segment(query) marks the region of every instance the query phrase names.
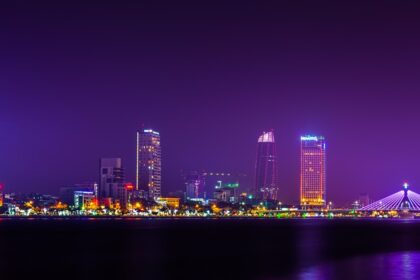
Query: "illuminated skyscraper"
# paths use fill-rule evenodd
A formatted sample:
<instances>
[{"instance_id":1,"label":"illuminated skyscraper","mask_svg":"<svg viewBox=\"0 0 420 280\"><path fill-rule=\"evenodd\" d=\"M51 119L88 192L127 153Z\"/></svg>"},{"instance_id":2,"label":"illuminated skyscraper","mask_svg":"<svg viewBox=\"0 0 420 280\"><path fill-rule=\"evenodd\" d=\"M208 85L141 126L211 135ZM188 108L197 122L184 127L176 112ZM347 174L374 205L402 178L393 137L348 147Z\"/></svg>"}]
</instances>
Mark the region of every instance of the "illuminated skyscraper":
<instances>
[{"instance_id":1,"label":"illuminated skyscraper","mask_svg":"<svg viewBox=\"0 0 420 280\"><path fill-rule=\"evenodd\" d=\"M301 136L301 155L300 178L300 204L304 207L324 207L326 204L326 145L324 137L312 136Z\"/></svg>"},{"instance_id":2,"label":"illuminated skyscraper","mask_svg":"<svg viewBox=\"0 0 420 280\"><path fill-rule=\"evenodd\" d=\"M254 193L258 198L263 199L270 199L277 200L277 193L278 189L277 180L277 161L275 140L273 130L268 132L264 132L258 139L257 148L256 162L255 185Z\"/></svg>"},{"instance_id":3,"label":"illuminated skyscraper","mask_svg":"<svg viewBox=\"0 0 420 280\"><path fill-rule=\"evenodd\" d=\"M160 133L150 129L145 129L145 130L137 132L137 155L136 178L136 190L139 191L142 197L156 200L157 198L161 197L161 150Z\"/></svg>"}]
</instances>

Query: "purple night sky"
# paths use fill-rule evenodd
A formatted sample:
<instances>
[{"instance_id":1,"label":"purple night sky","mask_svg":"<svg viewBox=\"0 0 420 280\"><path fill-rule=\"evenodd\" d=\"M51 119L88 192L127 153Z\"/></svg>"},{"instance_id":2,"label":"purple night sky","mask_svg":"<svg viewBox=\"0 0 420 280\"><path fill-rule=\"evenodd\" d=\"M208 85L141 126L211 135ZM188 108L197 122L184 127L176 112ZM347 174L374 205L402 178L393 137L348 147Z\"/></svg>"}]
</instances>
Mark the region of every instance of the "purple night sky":
<instances>
[{"instance_id":1,"label":"purple night sky","mask_svg":"<svg viewBox=\"0 0 420 280\"><path fill-rule=\"evenodd\" d=\"M0 181L5 183L8 191L57 193L60 186L89 181L97 181L99 157L123 157L128 180L134 181L135 167L135 133L142 123L161 132L163 152L163 193L184 188L180 175L180 170L199 169L219 171L246 172L252 177L258 136L264 130L275 128L280 167L280 199L286 202L298 201L299 135L308 133L326 136L328 145L327 164L327 199L342 203L356 199L361 192L368 192L372 198L379 198L397 191L403 180L408 180L416 191L420 191L420 145L416 144L420 136L420 7L407 3L379 1L375 4L311 1L230 2L226 1L118 1L114 3L74 1L10 1L0 9L0 56Z\"/></svg>"}]
</instances>

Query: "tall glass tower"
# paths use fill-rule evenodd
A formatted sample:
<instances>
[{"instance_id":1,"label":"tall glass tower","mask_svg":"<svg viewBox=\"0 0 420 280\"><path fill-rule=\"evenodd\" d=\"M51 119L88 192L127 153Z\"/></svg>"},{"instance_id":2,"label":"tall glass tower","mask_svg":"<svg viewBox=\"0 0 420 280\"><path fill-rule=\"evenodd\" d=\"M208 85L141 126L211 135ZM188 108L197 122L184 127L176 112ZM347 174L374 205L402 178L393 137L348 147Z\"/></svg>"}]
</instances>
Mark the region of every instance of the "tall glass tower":
<instances>
[{"instance_id":1,"label":"tall glass tower","mask_svg":"<svg viewBox=\"0 0 420 280\"><path fill-rule=\"evenodd\" d=\"M156 199L161 197L161 149L160 136L159 132L149 129L145 129L137 132L137 151L136 182L136 189L143 198Z\"/></svg>"},{"instance_id":2,"label":"tall glass tower","mask_svg":"<svg viewBox=\"0 0 420 280\"><path fill-rule=\"evenodd\" d=\"M277 193L278 189L277 182L277 161L275 140L273 130L268 132L264 132L258 139L257 148L256 163L255 184L254 195L258 198L266 200L267 199L277 200Z\"/></svg>"},{"instance_id":3,"label":"tall glass tower","mask_svg":"<svg viewBox=\"0 0 420 280\"><path fill-rule=\"evenodd\" d=\"M300 172L300 203L302 207L322 207L326 206L326 145L324 137L320 136L309 136L301 136L301 149L300 153L301 157Z\"/></svg>"}]
</instances>

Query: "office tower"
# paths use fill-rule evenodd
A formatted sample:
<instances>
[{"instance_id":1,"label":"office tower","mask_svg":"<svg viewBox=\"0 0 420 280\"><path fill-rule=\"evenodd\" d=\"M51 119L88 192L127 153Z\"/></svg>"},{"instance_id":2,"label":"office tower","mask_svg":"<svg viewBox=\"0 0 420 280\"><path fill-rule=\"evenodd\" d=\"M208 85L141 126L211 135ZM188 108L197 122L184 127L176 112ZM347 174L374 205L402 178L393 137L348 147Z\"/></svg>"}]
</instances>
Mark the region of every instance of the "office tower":
<instances>
[{"instance_id":1,"label":"office tower","mask_svg":"<svg viewBox=\"0 0 420 280\"><path fill-rule=\"evenodd\" d=\"M99 194L99 198L102 203L109 204L118 200L123 199L120 197L121 191L124 187L124 170L122 166L122 162L121 158L104 158L100 160L100 177Z\"/></svg>"},{"instance_id":2,"label":"office tower","mask_svg":"<svg viewBox=\"0 0 420 280\"><path fill-rule=\"evenodd\" d=\"M136 189L140 194L141 197L155 200L161 196L161 145L159 132L149 129L145 129L145 130L137 132L137 155L136 178Z\"/></svg>"},{"instance_id":3,"label":"office tower","mask_svg":"<svg viewBox=\"0 0 420 280\"><path fill-rule=\"evenodd\" d=\"M326 145L324 137L310 136L301 136L301 148L300 185L300 203L302 207L324 207L326 204Z\"/></svg>"},{"instance_id":4,"label":"office tower","mask_svg":"<svg viewBox=\"0 0 420 280\"><path fill-rule=\"evenodd\" d=\"M270 132L265 132L258 138L255 171L255 183L254 194L257 198L266 200L268 199L277 200L277 193L278 189L277 180L277 161L275 140L273 131L268 131Z\"/></svg>"},{"instance_id":5,"label":"office tower","mask_svg":"<svg viewBox=\"0 0 420 280\"><path fill-rule=\"evenodd\" d=\"M185 177L186 191L186 198L189 199L193 199L201 197L201 199L204 195L204 193L205 181L203 176L201 176L199 172L193 171L195 172L191 172Z\"/></svg>"}]
</instances>

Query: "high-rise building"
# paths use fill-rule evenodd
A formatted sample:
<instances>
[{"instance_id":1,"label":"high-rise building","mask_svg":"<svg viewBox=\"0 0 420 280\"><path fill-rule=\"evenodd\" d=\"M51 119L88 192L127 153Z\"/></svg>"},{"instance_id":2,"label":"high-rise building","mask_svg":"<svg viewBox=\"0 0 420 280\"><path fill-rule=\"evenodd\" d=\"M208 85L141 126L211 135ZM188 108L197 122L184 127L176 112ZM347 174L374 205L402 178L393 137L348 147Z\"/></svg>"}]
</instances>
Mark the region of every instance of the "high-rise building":
<instances>
[{"instance_id":1,"label":"high-rise building","mask_svg":"<svg viewBox=\"0 0 420 280\"><path fill-rule=\"evenodd\" d=\"M278 189L277 180L277 164L276 147L273 130L268 132L265 132L258 138L256 160L255 175L255 184L254 195L258 198L266 200L268 199L277 200L277 193Z\"/></svg>"},{"instance_id":2,"label":"high-rise building","mask_svg":"<svg viewBox=\"0 0 420 280\"><path fill-rule=\"evenodd\" d=\"M100 178L99 193L98 191L100 202L109 201L114 202L117 200L121 200L121 190L124 189L124 170L122 166L122 158L104 158L100 160Z\"/></svg>"},{"instance_id":3,"label":"high-rise building","mask_svg":"<svg viewBox=\"0 0 420 280\"><path fill-rule=\"evenodd\" d=\"M159 132L149 129L145 129L137 132L137 160L136 173L136 189L143 198L147 198L155 200L161 196L161 145Z\"/></svg>"},{"instance_id":4,"label":"high-rise building","mask_svg":"<svg viewBox=\"0 0 420 280\"><path fill-rule=\"evenodd\" d=\"M322 207L326 206L326 145L324 137L318 136L309 136L301 136L301 148L300 155L301 153L300 176L300 203L302 207Z\"/></svg>"}]
</instances>

